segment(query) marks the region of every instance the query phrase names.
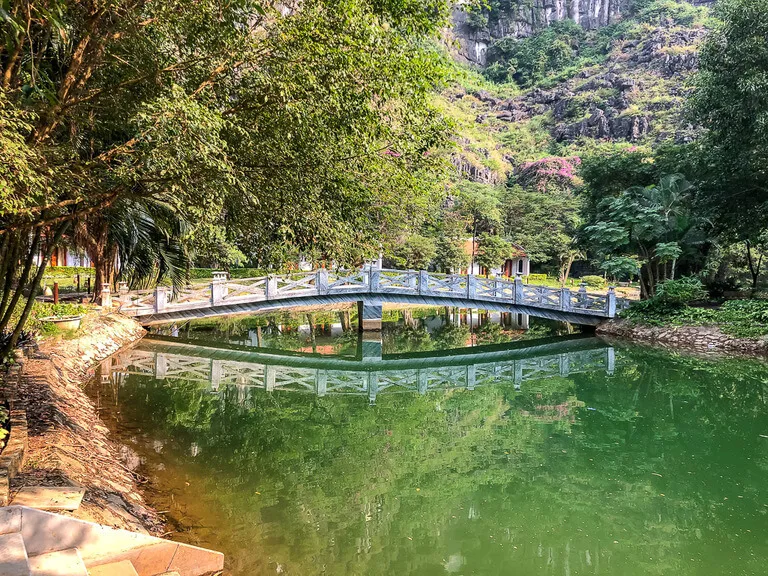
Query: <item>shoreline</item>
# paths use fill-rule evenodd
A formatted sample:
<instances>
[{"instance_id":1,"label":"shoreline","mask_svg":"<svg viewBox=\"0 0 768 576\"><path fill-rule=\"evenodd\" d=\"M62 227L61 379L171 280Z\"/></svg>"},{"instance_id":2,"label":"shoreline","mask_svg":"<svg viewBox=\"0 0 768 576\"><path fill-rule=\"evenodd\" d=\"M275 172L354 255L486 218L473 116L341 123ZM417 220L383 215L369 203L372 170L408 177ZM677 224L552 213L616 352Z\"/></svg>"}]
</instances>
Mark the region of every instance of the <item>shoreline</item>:
<instances>
[{"instance_id":1,"label":"shoreline","mask_svg":"<svg viewBox=\"0 0 768 576\"><path fill-rule=\"evenodd\" d=\"M657 345L668 349L690 350L698 352L718 352L722 354L757 356L768 356L768 338L740 338L727 335L717 326L700 326L692 325L670 326L653 326L623 319L613 319L604 322L597 326L595 331L597 335L620 339L624 341L651 344Z\"/></svg>"},{"instance_id":2,"label":"shoreline","mask_svg":"<svg viewBox=\"0 0 768 576\"><path fill-rule=\"evenodd\" d=\"M29 442L24 466L11 482L11 498L23 486L74 486L86 489L82 504L77 510L66 514L79 519L158 536L164 532L164 521L144 500L138 486L144 479L131 468L132 456L130 449L111 437L96 408L84 390L84 385L94 377L99 363L119 350L131 346L147 333L136 321L117 314L94 314L87 315L75 336L60 335L43 340L29 353L22 365L17 394L26 404Z\"/></svg>"}]
</instances>

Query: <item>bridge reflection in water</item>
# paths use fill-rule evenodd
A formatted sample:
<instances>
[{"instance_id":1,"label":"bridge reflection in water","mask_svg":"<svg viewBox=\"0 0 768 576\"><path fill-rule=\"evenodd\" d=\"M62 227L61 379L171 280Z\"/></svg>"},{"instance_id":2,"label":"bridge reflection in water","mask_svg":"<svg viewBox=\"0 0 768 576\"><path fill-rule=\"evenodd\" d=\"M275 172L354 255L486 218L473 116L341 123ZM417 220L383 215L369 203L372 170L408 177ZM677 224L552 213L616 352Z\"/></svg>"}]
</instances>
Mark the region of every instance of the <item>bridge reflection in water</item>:
<instances>
[{"instance_id":1,"label":"bridge reflection in water","mask_svg":"<svg viewBox=\"0 0 768 576\"><path fill-rule=\"evenodd\" d=\"M408 392L423 394L434 390L468 389L501 384L512 385L519 390L523 382L550 377L566 377L575 373L601 372L613 374L616 362L614 349L597 337L562 337L528 341L514 344L480 346L436 352L382 355L381 340L360 339L356 358L290 352L260 348L256 351L243 347L223 347L170 338L147 337L136 347L106 360L102 366L102 377L119 383L126 375L137 375L160 379L180 379L202 383L213 393L225 387L236 387L239 403L245 403L251 389L313 393L319 396L346 394L365 396L374 405L378 394Z\"/></svg>"}]
</instances>

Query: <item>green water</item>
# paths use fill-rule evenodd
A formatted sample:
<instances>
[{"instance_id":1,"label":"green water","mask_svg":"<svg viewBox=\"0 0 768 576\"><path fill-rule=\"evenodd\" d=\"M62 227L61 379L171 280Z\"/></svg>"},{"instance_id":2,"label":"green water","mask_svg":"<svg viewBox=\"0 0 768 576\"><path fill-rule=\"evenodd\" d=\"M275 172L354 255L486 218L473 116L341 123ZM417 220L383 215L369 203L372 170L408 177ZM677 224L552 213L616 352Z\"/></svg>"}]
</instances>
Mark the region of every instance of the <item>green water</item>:
<instances>
[{"instance_id":1,"label":"green water","mask_svg":"<svg viewBox=\"0 0 768 576\"><path fill-rule=\"evenodd\" d=\"M382 339L382 357L350 371L357 343L350 330L333 336L322 318L308 335L304 316L261 318L170 329L166 333L223 348L212 353L151 341L113 361L113 375L89 388L110 428L141 457L148 501L168 516L176 539L225 551L229 573L237 575L580 575L765 575L768 569L768 365L757 360L700 358L633 346L608 347L597 339L567 337L568 327L531 321L527 333L503 318L486 316L481 326L468 326L466 317L421 313L389 317ZM341 358L247 356L256 325L264 327L262 345L284 342L288 350L317 349ZM472 359L440 351L476 343ZM269 370L278 375L270 391L260 384ZM221 384L210 383L222 371ZM483 338L496 344L484 349Z\"/></svg>"}]
</instances>

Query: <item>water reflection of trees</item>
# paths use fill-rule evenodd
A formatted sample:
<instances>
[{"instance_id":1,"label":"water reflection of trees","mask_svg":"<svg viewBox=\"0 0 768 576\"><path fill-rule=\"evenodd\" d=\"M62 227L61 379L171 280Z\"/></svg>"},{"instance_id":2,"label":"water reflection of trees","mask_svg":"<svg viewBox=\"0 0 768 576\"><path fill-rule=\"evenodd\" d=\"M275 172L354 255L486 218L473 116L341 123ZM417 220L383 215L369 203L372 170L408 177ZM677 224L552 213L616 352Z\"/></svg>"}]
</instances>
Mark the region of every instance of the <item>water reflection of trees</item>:
<instances>
[{"instance_id":1,"label":"water reflection of trees","mask_svg":"<svg viewBox=\"0 0 768 576\"><path fill-rule=\"evenodd\" d=\"M247 410L238 405L235 389L217 398L190 384L131 379L121 394L121 409L130 419L141 420L148 438L172 439L179 449L164 456L194 488L179 488L195 506L218 506L224 519L210 544L224 547L242 574L274 573L278 562L286 574L438 574L451 554L458 554L469 574L506 575L511 562L520 573L546 574L578 569L582 573L646 574L758 573L768 556L764 539L768 440L759 436L768 430L768 369L764 363L742 360L709 361L641 349L627 349L613 378L600 373L526 382L517 394L512 385L421 396L408 394L381 397L375 409L356 398L251 393ZM198 443L201 455L196 460L182 454L185 445Z\"/></svg>"},{"instance_id":2,"label":"water reflection of trees","mask_svg":"<svg viewBox=\"0 0 768 576\"><path fill-rule=\"evenodd\" d=\"M512 342L518 340L572 333L574 329L562 323L538 319L529 324L528 316L517 314L504 314L462 310L450 307L426 307L386 311L384 317L383 346L386 353L417 352L461 347L480 344ZM239 345L267 347L288 350L325 351L329 349L338 354L353 353L357 331L356 310L331 311L321 310L306 312L284 312L247 316L239 316L197 320L190 323L162 326L154 329L161 334L179 336L187 339L230 343Z\"/></svg>"}]
</instances>

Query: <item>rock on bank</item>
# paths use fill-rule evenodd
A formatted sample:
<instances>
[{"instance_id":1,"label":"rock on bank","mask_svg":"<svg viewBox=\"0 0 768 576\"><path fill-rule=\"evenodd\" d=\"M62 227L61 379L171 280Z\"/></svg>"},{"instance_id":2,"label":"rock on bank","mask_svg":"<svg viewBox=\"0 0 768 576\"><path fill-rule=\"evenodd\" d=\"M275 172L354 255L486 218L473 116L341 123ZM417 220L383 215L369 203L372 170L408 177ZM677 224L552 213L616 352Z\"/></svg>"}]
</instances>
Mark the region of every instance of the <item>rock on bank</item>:
<instances>
[{"instance_id":1,"label":"rock on bank","mask_svg":"<svg viewBox=\"0 0 768 576\"><path fill-rule=\"evenodd\" d=\"M636 323L621 319L615 319L604 322L597 327L596 332L601 335L618 337L623 339L649 342L669 347L680 348L702 351L718 351L745 354L755 354L768 355L768 339L757 339L739 338L727 335L720 328L713 326L653 326Z\"/></svg>"},{"instance_id":2,"label":"rock on bank","mask_svg":"<svg viewBox=\"0 0 768 576\"><path fill-rule=\"evenodd\" d=\"M135 321L117 314L86 316L76 336L59 336L44 340L24 363L18 394L26 403L29 437L29 449L23 470L12 482L12 492L26 485L79 486L86 489L82 506L72 514L82 519L127 529L158 532L162 525L155 513L146 506L136 487L141 478L123 463L126 449L110 439L94 405L81 387L95 375L95 368L100 361L142 337L146 331Z\"/></svg>"}]
</instances>

